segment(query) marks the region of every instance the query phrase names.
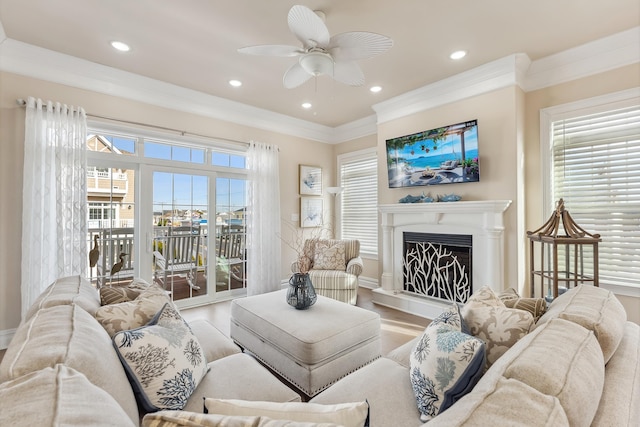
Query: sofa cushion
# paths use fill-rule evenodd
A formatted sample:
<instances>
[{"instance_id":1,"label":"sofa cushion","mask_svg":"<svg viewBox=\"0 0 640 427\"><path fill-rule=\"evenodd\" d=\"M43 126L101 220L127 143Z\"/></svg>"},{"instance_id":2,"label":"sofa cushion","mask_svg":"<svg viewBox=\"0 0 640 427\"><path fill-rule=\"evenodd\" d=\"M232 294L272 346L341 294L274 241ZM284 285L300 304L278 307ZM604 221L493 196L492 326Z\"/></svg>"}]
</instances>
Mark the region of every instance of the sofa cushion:
<instances>
[{"instance_id":1,"label":"sofa cushion","mask_svg":"<svg viewBox=\"0 0 640 427\"><path fill-rule=\"evenodd\" d=\"M422 334L403 344L390 351L385 357L386 357L406 367L406 368L410 368L410 357L414 347L422 337Z\"/></svg>"},{"instance_id":2,"label":"sofa cushion","mask_svg":"<svg viewBox=\"0 0 640 427\"><path fill-rule=\"evenodd\" d=\"M334 244L330 244L326 241L321 240L316 243L314 250L313 269L322 270L346 270L345 250L345 246L343 242L339 242Z\"/></svg>"},{"instance_id":3,"label":"sofa cushion","mask_svg":"<svg viewBox=\"0 0 640 427\"><path fill-rule=\"evenodd\" d=\"M464 395L472 390L482 374L485 363L485 346L483 341L463 332L465 328L457 304L453 304L431 322L414 348L410 358L411 369L410 374L411 382L416 398L422 421L427 421L451 406Z\"/></svg>"},{"instance_id":4,"label":"sofa cushion","mask_svg":"<svg viewBox=\"0 0 640 427\"><path fill-rule=\"evenodd\" d=\"M344 427L369 427L369 406L366 401L349 403L333 404L324 404L304 402L291 402L285 403L228 399L205 398L204 403L205 412L230 416L257 416L266 417L276 420L287 420L299 422L330 423L337 424Z\"/></svg>"},{"instance_id":5,"label":"sofa cushion","mask_svg":"<svg viewBox=\"0 0 640 427\"><path fill-rule=\"evenodd\" d=\"M7 381L35 371L61 363L82 373L94 384L108 392L120 405L135 423L139 421L138 411L134 395L124 370L113 347L109 336L90 314L75 304L54 306L37 311L30 319L19 326L0 364L0 381Z\"/></svg>"},{"instance_id":6,"label":"sofa cushion","mask_svg":"<svg viewBox=\"0 0 640 427\"><path fill-rule=\"evenodd\" d=\"M166 409L176 410L184 408L188 399L208 371L207 364L202 348L186 323L172 304L167 302L155 318L146 326L136 329L116 333L113 338L114 346L128 374L139 402L146 412Z\"/></svg>"},{"instance_id":7,"label":"sofa cushion","mask_svg":"<svg viewBox=\"0 0 640 427\"><path fill-rule=\"evenodd\" d=\"M452 407L430 421L424 426L433 427L484 426L560 427L570 425L559 401L556 397L546 395L525 384L513 379L499 378L489 382L480 381L473 391L462 398Z\"/></svg>"},{"instance_id":8,"label":"sofa cushion","mask_svg":"<svg viewBox=\"0 0 640 427\"><path fill-rule=\"evenodd\" d=\"M380 358L341 379L330 387L314 397L311 401L315 403L332 404L355 401L367 400L370 406L371 426L420 426L420 416L410 382L409 369L387 358Z\"/></svg>"},{"instance_id":9,"label":"sofa cushion","mask_svg":"<svg viewBox=\"0 0 640 427\"><path fill-rule=\"evenodd\" d=\"M521 298L514 288L510 288L497 295L507 308L514 308L527 311L531 313L536 321L546 312L547 306L546 302L544 298Z\"/></svg>"},{"instance_id":10,"label":"sofa cushion","mask_svg":"<svg viewBox=\"0 0 640 427\"><path fill-rule=\"evenodd\" d=\"M48 367L0 384L0 426L76 426L81 427L90 426L104 426L123 427L136 425L110 394L90 382L84 375L69 367L59 364L52 367Z\"/></svg>"},{"instance_id":11,"label":"sofa cushion","mask_svg":"<svg viewBox=\"0 0 640 427\"><path fill-rule=\"evenodd\" d=\"M486 370L513 345L529 332L534 323L534 319L530 312L517 309L507 308L503 303L488 286L484 286L471 296L469 300L462 309L462 315L472 335L483 340L486 345Z\"/></svg>"},{"instance_id":12,"label":"sofa cushion","mask_svg":"<svg viewBox=\"0 0 640 427\"><path fill-rule=\"evenodd\" d=\"M616 350L623 335L627 317L625 309L613 293L605 289L588 285L580 285L569 290L554 300L545 314L539 320L536 327L545 323L554 318L560 318L574 322L594 332L603 352L605 363L609 360Z\"/></svg>"},{"instance_id":13,"label":"sofa cushion","mask_svg":"<svg viewBox=\"0 0 640 427\"><path fill-rule=\"evenodd\" d=\"M198 426L207 427L342 427L335 424L306 422L296 422L285 420L274 420L266 417L256 416L228 416L216 414L206 414L183 411L161 411L159 412L145 415L142 422L142 427L194 427Z\"/></svg>"},{"instance_id":14,"label":"sofa cushion","mask_svg":"<svg viewBox=\"0 0 640 427\"><path fill-rule=\"evenodd\" d=\"M211 323L205 319L196 319L189 322L190 328L202 347L206 360L209 362L220 359L233 354L241 353L241 348L234 343L230 338L226 336Z\"/></svg>"},{"instance_id":15,"label":"sofa cushion","mask_svg":"<svg viewBox=\"0 0 640 427\"><path fill-rule=\"evenodd\" d=\"M517 380L534 388L545 395L557 397L561 404L571 425L578 426L590 426L601 398L604 381L604 363L602 353L593 332L586 329L572 322L561 319L552 319L518 342L488 370L483 379L498 376Z\"/></svg>"},{"instance_id":16,"label":"sofa cushion","mask_svg":"<svg viewBox=\"0 0 640 427\"><path fill-rule=\"evenodd\" d=\"M119 331L134 329L146 325L170 300L166 292L160 287L156 285L151 285L140 293L138 297L131 301L102 306L96 311L95 316L100 323L112 338Z\"/></svg>"},{"instance_id":17,"label":"sofa cushion","mask_svg":"<svg viewBox=\"0 0 640 427\"><path fill-rule=\"evenodd\" d=\"M239 353L216 360L208 364L209 372L204 378L188 400L185 411L202 412L204 398L208 397L234 399L254 400L280 402L301 401L300 395L281 382L253 357L244 353Z\"/></svg>"},{"instance_id":18,"label":"sofa cushion","mask_svg":"<svg viewBox=\"0 0 640 427\"><path fill-rule=\"evenodd\" d=\"M78 275L59 278L52 283L40 294L36 300L27 311L24 319L25 321L32 317L38 310L58 305L67 305L74 303L92 315L100 308L100 301L98 292L91 284L88 280Z\"/></svg>"},{"instance_id":19,"label":"sofa cushion","mask_svg":"<svg viewBox=\"0 0 640 427\"><path fill-rule=\"evenodd\" d=\"M637 323L626 322L624 335L616 351L605 366L605 376L603 393L592 426L630 426L640 420L640 327Z\"/></svg>"}]
</instances>

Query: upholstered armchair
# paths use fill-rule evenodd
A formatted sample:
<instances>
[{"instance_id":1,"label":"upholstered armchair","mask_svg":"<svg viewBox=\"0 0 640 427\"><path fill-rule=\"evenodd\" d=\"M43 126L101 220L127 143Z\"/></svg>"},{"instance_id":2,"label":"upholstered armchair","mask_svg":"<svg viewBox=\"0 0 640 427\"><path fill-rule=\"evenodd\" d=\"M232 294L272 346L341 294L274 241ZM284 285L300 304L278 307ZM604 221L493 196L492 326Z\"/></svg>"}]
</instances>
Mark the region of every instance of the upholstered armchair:
<instances>
[{"instance_id":1,"label":"upholstered armchair","mask_svg":"<svg viewBox=\"0 0 640 427\"><path fill-rule=\"evenodd\" d=\"M360 245L358 240L309 239L304 242L303 252L297 260L293 262L291 268L294 273L307 271L317 294L355 305L357 300L358 278L362 271L363 261L359 255Z\"/></svg>"}]
</instances>

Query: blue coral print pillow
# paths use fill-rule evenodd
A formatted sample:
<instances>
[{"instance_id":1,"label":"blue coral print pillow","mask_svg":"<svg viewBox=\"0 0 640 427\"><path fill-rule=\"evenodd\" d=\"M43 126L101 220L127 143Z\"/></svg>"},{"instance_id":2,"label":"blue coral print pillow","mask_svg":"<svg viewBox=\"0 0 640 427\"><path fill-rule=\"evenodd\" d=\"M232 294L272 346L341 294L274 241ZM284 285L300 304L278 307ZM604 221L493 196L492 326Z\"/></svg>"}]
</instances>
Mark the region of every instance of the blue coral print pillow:
<instances>
[{"instance_id":1,"label":"blue coral print pillow","mask_svg":"<svg viewBox=\"0 0 640 427\"><path fill-rule=\"evenodd\" d=\"M188 399L208 371L207 363L202 348L190 328L172 304L166 304L146 326L135 329L116 333L113 338L114 346L126 371L141 407L147 412L153 412L159 410L181 410L186 404Z\"/></svg>"},{"instance_id":2,"label":"blue coral print pillow","mask_svg":"<svg viewBox=\"0 0 640 427\"><path fill-rule=\"evenodd\" d=\"M482 375L485 362L485 345L483 341L466 333L467 329L460 313L458 305L454 304L430 323L417 343L410 356L410 379L416 398L418 409L421 414L421 421L428 421L451 406L464 395L471 391Z\"/></svg>"}]
</instances>

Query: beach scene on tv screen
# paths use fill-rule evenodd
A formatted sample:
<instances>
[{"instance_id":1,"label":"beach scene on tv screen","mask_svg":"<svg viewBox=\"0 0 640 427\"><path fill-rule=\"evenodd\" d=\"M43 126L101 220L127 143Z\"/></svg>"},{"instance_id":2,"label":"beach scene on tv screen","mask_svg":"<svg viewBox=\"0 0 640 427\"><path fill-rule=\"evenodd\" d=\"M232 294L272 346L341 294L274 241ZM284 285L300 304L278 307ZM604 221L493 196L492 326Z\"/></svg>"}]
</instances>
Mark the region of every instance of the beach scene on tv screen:
<instances>
[{"instance_id":1,"label":"beach scene on tv screen","mask_svg":"<svg viewBox=\"0 0 640 427\"><path fill-rule=\"evenodd\" d=\"M390 139L386 141L389 188L396 188L470 182L479 182L478 139L478 131L477 120L473 120Z\"/></svg>"}]
</instances>

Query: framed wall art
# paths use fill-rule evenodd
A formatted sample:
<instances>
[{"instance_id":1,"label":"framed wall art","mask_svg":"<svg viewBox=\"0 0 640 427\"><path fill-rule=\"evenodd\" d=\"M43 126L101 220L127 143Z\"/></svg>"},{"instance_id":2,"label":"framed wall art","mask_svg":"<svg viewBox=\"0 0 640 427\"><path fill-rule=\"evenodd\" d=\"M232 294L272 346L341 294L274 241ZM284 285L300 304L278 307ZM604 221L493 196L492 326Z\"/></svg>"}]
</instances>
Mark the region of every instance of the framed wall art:
<instances>
[{"instance_id":1,"label":"framed wall art","mask_svg":"<svg viewBox=\"0 0 640 427\"><path fill-rule=\"evenodd\" d=\"M315 195L319 196L322 195L322 168L315 166L299 165L299 195Z\"/></svg>"},{"instance_id":2,"label":"framed wall art","mask_svg":"<svg viewBox=\"0 0 640 427\"><path fill-rule=\"evenodd\" d=\"M300 228L317 227L322 226L323 222L322 218L323 206L323 199L318 197L300 197Z\"/></svg>"}]
</instances>

